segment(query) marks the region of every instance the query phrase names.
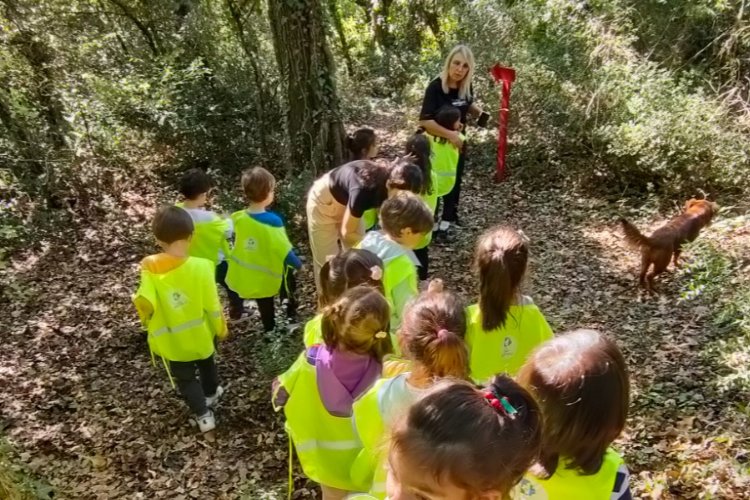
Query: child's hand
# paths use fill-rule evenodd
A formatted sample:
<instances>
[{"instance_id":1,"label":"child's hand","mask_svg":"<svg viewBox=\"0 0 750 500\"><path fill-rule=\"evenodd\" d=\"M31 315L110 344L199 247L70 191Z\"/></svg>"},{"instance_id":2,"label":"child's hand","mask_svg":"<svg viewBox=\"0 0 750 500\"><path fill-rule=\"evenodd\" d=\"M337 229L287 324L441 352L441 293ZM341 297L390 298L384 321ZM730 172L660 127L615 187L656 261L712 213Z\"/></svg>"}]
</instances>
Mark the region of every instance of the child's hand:
<instances>
[{"instance_id":1,"label":"child's hand","mask_svg":"<svg viewBox=\"0 0 750 500\"><path fill-rule=\"evenodd\" d=\"M444 284L442 280L440 279L434 279L429 282L429 284L427 290L428 293L440 293L444 291Z\"/></svg>"},{"instance_id":2,"label":"child's hand","mask_svg":"<svg viewBox=\"0 0 750 500\"><path fill-rule=\"evenodd\" d=\"M217 333L216 338L217 336L218 340L223 341L227 339L229 335L229 332L228 327L225 326L225 327L222 333Z\"/></svg>"}]
</instances>

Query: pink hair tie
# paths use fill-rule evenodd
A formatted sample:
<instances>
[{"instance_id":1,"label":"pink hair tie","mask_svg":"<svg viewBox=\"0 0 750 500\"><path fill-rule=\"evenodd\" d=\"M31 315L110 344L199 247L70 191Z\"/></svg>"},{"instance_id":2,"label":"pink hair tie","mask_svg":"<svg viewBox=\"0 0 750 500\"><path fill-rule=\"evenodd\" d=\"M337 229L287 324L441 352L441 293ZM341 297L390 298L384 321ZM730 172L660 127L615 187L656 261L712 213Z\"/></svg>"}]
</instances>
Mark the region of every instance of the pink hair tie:
<instances>
[{"instance_id":1,"label":"pink hair tie","mask_svg":"<svg viewBox=\"0 0 750 500\"><path fill-rule=\"evenodd\" d=\"M371 279L378 281L382 280L383 274L383 270L378 266L371 266L370 271Z\"/></svg>"},{"instance_id":2,"label":"pink hair tie","mask_svg":"<svg viewBox=\"0 0 750 500\"><path fill-rule=\"evenodd\" d=\"M442 342L446 340L450 332L445 329L441 329L437 332L437 336L438 340Z\"/></svg>"}]
</instances>

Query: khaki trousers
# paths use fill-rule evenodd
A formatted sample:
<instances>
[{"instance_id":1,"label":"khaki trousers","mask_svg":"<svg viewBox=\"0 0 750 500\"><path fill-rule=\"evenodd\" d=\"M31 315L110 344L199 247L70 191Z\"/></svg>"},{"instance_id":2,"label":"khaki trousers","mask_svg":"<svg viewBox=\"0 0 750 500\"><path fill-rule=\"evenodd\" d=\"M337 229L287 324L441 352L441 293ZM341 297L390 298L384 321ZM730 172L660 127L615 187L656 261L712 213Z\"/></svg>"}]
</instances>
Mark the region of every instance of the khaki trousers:
<instances>
[{"instance_id":1,"label":"khaki trousers","mask_svg":"<svg viewBox=\"0 0 750 500\"><path fill-rule=\"evenodd\" d=\"M346 207L335 200L330 191L330 176L326 174L314 182L308 194L306 208L308 231L313 262L315 283L317 291L320 295L320 269L330 256L335 256L340 250L341 227Z\"/></svg>"}]
</instances>

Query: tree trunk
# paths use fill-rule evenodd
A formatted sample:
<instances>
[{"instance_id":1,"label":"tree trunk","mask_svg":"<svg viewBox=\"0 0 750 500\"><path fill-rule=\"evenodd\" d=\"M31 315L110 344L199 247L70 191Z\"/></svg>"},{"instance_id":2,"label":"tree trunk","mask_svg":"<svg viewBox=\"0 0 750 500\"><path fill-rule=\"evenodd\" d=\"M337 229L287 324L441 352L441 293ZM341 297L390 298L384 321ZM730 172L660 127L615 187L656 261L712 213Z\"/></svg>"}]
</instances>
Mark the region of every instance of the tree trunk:
<instances>
[{"instance_id":1,"label":"tree trunk","mask_svg":"<svg viewBox=\"0 0 750 500\"><path fill-rule=\"evenodd\" d=\"M336 166L342 162L345 134L340 115L335 83L333 59L327 43L323 12L320 0L301 0L289 1L269 0L268 9L275 52L280 71L286 83L287 99L287 125L290 155L290 173L310 169L317 173Z\"/></svg>"},{"instance_id":2,"label":"tree trunk","mask_svg":"<svg viewBox=\"0 0 750 500\"><path fill-rule=\"evenodd\" d=\"M346 37L338 8L336 0L327 0L329 12L332 21L340 43L347 70L349 77L354 76L354 66L350 51L350 47Z\"/></svg>"}]
</instances>

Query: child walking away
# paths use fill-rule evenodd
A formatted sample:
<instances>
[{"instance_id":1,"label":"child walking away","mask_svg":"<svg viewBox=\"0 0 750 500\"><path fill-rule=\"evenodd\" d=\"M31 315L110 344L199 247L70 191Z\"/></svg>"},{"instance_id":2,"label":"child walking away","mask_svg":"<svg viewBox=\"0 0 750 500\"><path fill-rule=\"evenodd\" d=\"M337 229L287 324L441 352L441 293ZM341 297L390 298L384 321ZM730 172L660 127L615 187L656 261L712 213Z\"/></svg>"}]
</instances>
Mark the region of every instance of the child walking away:
<instances>
[{"instance_id":1,"label":"child walking away","mask_svg":"<svg viewBox=\"0 0 750 500\"><path fill-rule=\"evenodd\" d=\"M427 206L418 196L408 192L401 192L385 201L381 206L379 218L382 230L369 232L358 246L377 255L384 262L384 274L383 281L386 297L391 305L391 331L396 332L401 323L401 318L406 303L418 294L417 273L418 260L412 251L432 228L434 221L432 213Z\"/></svg>"},{"instance_id":2,"label":"child walking away","mask_svg":"<svg viewBox=\"0 0 750 500\"><path fill-rule=\"evenodd\" d=\"M296 283L294 271L301 268L301 262L295 253L286 233L281 217L275 213L265 210L274 200L275 179L272 174L262 167L255 167L244 172L241 179L242 188L249 205L247 209L236 212L231 216L236 232L235 244L230 257L226 281L229 287L244 299L256 299L265 333L272 331L276 328L274 298L277 294L287 301L287 318L292 319L296 318L297 301L295 295Z\"/></svg>"},{"instance_id":3,"label":"child walking away","mask_svg":"<svg viewBox=\"0 0 750 500\"><path fill-rule=\"evenodd\" d=\"M396 426L391 436L387 491L389 500L442 499L475 499L498 500L511 498L509 493L536 457L539 450L541 430L541 418L537 404L529 393L509 378L501 375L487 389L480 389L463 382L440 382L430 393L413 404L405 417Z\"/></svg>"},{"instance_id":4,"label":"child walking away","mask_svg":"<svg viewBox=\"0 0 750 500\"><path fill-rule=\"evenodd\" d=\"M321 285L321 293L318 301L320 311L331 305L349 289L361 285L369 286L383 293L383 261L371 252L359 249L351 249L338 254L326 262L321 269L320 279ZM321 325L322 313L319 313L305 324L303 340L306 348L323 342Z\"/></svg>"},{"instance_id":5,"label":"child walking away","mask_svg":"<svg viewBox=\"0 0 750 500\"><path fill-rule=\"evenodd\" d=\"M451 193L456 183L458 163L461 151L453 144L444 138L432 136L429 137L432 154L432 167L436 174L437 180L437 196L442 198ZM462 129L460 109L450 105L445 105L439 109L434 118L435 122L445 129L458 131ZM445 216L440 222L438 229L438 235L444 235L449 228L451 221ZM465 136L460 134L461 141L465 141Z\"/></svg>"},{"instance_id":6,"label":"child walking away","mask_svg":"<svg viewBox=\"0 0 750 500\"><path fill-rule=\"evenodd\" d=\"M176 205L186 210L194 222L194 231L189 250L191 256L205 258L211 260L216 267L216 281L226 289L229 301L229 319L239 319L242 313L243 301L237 294L226 285L227 264L226 259L230 252L229 242L233 234L233 225L231 219L224 218L205 208L209 193L214 184L210 176L199 168L193 168L184 173L179 182L179 190L184 199Z\"/></svg>"},{"instance_id":7,"label":"child walking away","mask_svg":"<svg viewBox=\"0 0 750 500\"><path fill-rule=\"evenodd\" d=\"M519 383L530 391L539 403L545 423L539 462L531 469L517 489L518 495L513 498L530 499L605 499L630 500L629 473L620 455L610 446L623 430L626 421L629 403L629 379L623 355L615 343L599 333L591 330L578 330L557 337L537 349L521 370L518 377Z\"/></svg>"},{"instance_id":8,"label":"child walking away","mask_svg":"<svg viewBox=\"0 0 750 500\"><path fill-rule=\"evenodd\" d=\"M480 237L475 251L474 266L479 278L479 303L469 306L467 310L467 342L470 353L471 376L475 381L482 382L499 373L515 375L534 348L552 337L552 331L544 317L530 297L521 294L520 289L526 272L529 252L527 239L519 232L505 226L496 226Z\"/></svg>"},{"instance_id":9,"label":"child walking away","mask_svg":"<svg viewBox=\"0 0 750 500\"><path fill-rule=\"evenodd\" d=\"M411 371L389 379L382 379L353 405L354 426L363 445L363 449L352 468L352 476L362 483L371 484L370 494L379 499L384 499L386 492L386 457L383 451L383 440L395 422L402 416L406 409L440 379L446 377L468 379L468 357L464 341L465 321L463 306L455 295L442 291L442 282L432 282L429 289L408 306L399 334L399 340L404 357L411 363Z\"/></svg>"},{"instance_id":10,"label":"child walking away","mask_svg":"<svg viewBox=\"0 0 750 500\"><path fill-rule=\"evenodd\" d=\"M355 399L365 392L380 376L383 356L392 350L389 337L386 331L390 314L389 306L382 294L369 286L359 286L349 290L338 300L324 310L322 321L324 345L315 345L303 352L292 367L274 381L273 402L276 412L283 406L286 418L285 428L295 448L304 473L322 486L324 500L342 499L348 491L363 491L365 485L354 483L350 476L350 468L361 449L351 423L352 405Z\"/></svg>"},{"instance_id":11,"label":"child walking away","mask_svg":"<svg viewBox=\"0 0 750 500\"><path fill-rule=\"evenodd\" d=\"M214 277L214 264L206 259L189 256L188 252L194 228L190 215L182 208L171 206L160 209L153 222L152 231L164 252L144 258L141 264L141 283L133 299L141 320L148 332L148 342L152 355L161 356L169 376L187 402L201 431L208 432L215 428L215 417L210 409L224 392L219 384L214 354L214 336L223 339L228 335ZM196 369L200 375L196 379Z\"/></svg>"},{"instance_id":12,"label":"child walking away","mask_svg":"<svg viewBox=\"0 0 750 500\"><path fill-rule=\"evenodd\" d=\"M364 160L371 160L377 156L379 148L377 135L373 129L367 127L363 127L358 129L346 137L346 145L349 152L349 161Z\"/></svg>"}]
</instances>

